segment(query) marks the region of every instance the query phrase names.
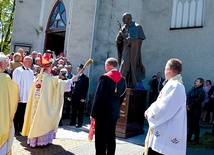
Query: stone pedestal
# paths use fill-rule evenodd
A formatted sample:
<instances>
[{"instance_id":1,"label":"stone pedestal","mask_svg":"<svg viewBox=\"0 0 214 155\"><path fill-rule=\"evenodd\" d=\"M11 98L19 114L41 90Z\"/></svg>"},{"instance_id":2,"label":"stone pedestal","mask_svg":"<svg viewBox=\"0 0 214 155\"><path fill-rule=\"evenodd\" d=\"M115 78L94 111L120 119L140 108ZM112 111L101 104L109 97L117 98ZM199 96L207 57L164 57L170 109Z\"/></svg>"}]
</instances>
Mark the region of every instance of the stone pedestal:
<instances>
[{"instance_id":1,"label":"stone pedestal","mask_svg":"<svg viewBox=\"0 0 214 155\"><path fill-rule=\"evenodd\" d=\"M146 104L147 94L147 90L137 90L129 88L127 88L125 98L121 106L120 111L120 117L117 122L116 129L116 136L122 138L127 138L141 134L145 133L144 132L143 128L144 126L144 115Z\"/></svg>"}]
</instances>

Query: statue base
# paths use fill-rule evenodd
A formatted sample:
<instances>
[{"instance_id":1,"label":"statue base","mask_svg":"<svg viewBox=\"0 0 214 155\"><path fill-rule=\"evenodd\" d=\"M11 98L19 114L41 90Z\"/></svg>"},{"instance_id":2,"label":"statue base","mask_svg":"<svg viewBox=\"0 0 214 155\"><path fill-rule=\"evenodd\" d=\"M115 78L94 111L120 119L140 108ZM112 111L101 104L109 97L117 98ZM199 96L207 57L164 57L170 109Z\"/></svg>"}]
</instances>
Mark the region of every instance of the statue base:
<instances>
[{"instance_id":1,"label":"statue base","mask_svg":"<svg viewBox=\"0 0 214 155\"><path fill-rule=\"evenodd\" d=\"M116 129L116 136L122 138L127 138L141 134L145 133L144 132L143 127L144 129L144 114L146 106L147 92L147 90L138 90L130 88L127 88L126 91L126 95L122 104L120 108L120 117L117 122Z\"/></svg>"}]
</instances>

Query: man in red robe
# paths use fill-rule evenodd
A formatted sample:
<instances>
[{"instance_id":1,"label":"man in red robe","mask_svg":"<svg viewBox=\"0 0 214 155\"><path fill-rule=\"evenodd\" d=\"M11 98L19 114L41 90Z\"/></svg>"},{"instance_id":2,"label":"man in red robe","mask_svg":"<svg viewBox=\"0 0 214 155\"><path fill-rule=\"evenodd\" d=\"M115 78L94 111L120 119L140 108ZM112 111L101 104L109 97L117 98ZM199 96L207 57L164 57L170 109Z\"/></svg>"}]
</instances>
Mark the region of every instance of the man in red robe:
<instances>
[{"instance_id":1,"label":"man in red robe","mask_svg":"<svg viewBox=\"0 0 214 155\"><path fill-rule=\"evenodd\" d=\"M105 63L105 65L106 73L102 75L101 76L99 80L92 108L91 115L91 121L96 121L95 126L95 143L96 153L97 155L104 154L114 154L115 152L116 145L115 138L115 132L117 119L119 118L120 111L120 107L125 96L126 85L125 78L123 78L121 74L116 68L118 65L117 59L113 58L108 58Z\"/></svg>"}]
</instances>

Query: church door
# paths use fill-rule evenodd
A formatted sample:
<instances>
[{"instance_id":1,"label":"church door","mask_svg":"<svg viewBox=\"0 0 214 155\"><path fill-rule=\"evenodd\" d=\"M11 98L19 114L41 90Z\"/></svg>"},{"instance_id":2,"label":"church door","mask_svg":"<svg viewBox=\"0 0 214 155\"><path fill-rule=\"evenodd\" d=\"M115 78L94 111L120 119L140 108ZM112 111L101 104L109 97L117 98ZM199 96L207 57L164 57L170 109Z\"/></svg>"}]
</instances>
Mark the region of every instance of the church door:
<instances>
[{"instance_id":1,"label":"church door","mask_svg":"<svg viewBox=\"0 0 214 155\"><path fill-rule=\"evenodd\" d=\"M64 47L66 28L66 13L64 5L62 1L60 0L58 0L53 8L49 18L49 21L47 27L46 35L45 48L43 49L48 50L55 51L56 55L58 55L62 53L64 53Z\"/></svg>"}]
</instances>

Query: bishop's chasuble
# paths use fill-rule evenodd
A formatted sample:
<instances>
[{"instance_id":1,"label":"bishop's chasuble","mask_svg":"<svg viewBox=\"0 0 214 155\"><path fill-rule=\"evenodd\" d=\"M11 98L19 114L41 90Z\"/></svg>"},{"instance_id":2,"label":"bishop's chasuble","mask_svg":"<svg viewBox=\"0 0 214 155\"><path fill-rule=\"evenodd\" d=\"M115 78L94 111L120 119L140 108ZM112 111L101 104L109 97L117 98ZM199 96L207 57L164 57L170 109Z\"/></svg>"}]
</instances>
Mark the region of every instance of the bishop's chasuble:
<instances>
[{"instance_id":1,"label":"bishop's chasuble","mask_svg":"<svg viewBox=\"0 0 214 155\"><path fill-rule=\"evenodd\" d=\"M2 149L6 149L6 153L9 154L10 154L12 144L14 136L14 132L13 121L15 113L17 108L19 96L19 89L17 84L12 80L11 80L10 76L4 73L0 73L0 155L4 150Z\"/></svg>"},{"instance_id":2,"label":"bishop's chasuble","mask_svg":"<svg viewBox=\"0 0 214 155\"><path fill-rule=\"evenodd\" d=\"M31 139L46 135L47 134L51 131L55 131L58 127L58 124L61 117L62 110L64 99L64 94L66 83L66 82L50 75L44 73L42 76L41 87L40 89L36 88L37 83L38 79L33 82L30 91L26 108L22 133L23 136L28 136L29 139Z\"/></svg>"}]
</instances>

